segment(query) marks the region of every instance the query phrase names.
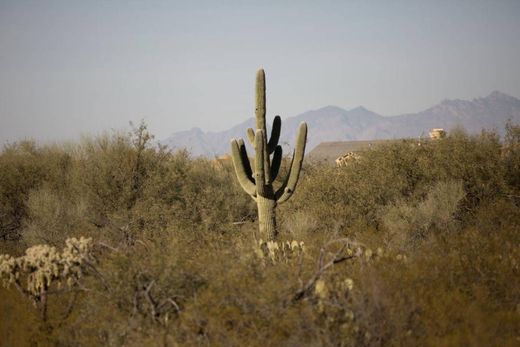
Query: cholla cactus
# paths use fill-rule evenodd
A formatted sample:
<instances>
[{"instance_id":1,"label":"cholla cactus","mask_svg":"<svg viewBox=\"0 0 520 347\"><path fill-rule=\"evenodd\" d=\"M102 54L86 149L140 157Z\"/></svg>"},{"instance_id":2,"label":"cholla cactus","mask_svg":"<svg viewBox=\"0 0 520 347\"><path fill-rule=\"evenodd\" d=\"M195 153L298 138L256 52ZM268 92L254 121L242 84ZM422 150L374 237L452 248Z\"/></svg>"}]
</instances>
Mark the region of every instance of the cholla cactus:
<instances>
[{"instance_id":1,"label":"cholla cactus","mask_svg":"<svg viewBox=\"0 0 520 347\"><path fill-rule=\"evenodd\" d=\"M6 254L0 254L0 278L5 288L6 287L14 283L17 279L18 271L15 270L18 265L17 258L12 257Z\"/></svg>"},{"instance_id":2,"label":"cholla cactus","mask_svg":"<svg viewBox=\"0 0 520 347\"><path fill-rule=\"evenodd\" d=\"M349 165L349 164L359 160L361 157L360 155L354 152L349 152L337 158L335 161L337 167L345 167Z\"/></svg>"},{"instance_id":3,"label":"cholla cactus","mask_svg":"<svg viewBox=\"0 0 520 347\"><path fill-rule=\"evenodd\" d=\"M66 245L61 253L56 250L56 248L48 245L39 245L28 248L24 256L15 258L8 255L0 255L0 279L5 287L13 285L23 294L32 300L35 305L41 309L43 318L45 319L46 303L47 292L52 283L55 282L60 286L64 282L70 287L82 276L85 262L87 261L91 253L92 247L92 239L81 237L79 240L75 238L70 238L66 240ZM25 279L25 285L22 283Z\"/></svg>"},{"instance_id":4,"label":"cholla cactus","mask_svg":"<svg viewBox=\"0 0 520 347\"><path fill-rule=\"evenodd\" d=\"M295 240L291 241L282 242L270 241L266 241L260 240L255 243L254 250L258 258L272 262L272 263L287 262L291 259L296 258L303 254L305 250L304 242L299 242Z\"/></svg>"},{"instance_id":5,"label":"cholla cactus","mask_svg":"<svg viewBox=\"0 0 520 347\"><path fill-rule=\"evenodd\" d=\"M256 81L256 131L251 128L247 129L247 136L255 150L254 173L251 167L243 139L232 139L231 145L232 158L239 183L242 187L257 203L259 226L260 234L270 240L276 239L277 233L275 213L276 206L288 200L294 192L298 181L304 157L307 134L307 123L301 123L298 129L295 149L289 173L281 187L275 190L273 184L278 174L282 160L282 147L278 144L281 128L281 118L277 115L274 120L270 139L267 141L266 120L265 74L262 68L257 72ZM272 160L269 155L273 155Z\"/></svg>"}]
</instances>

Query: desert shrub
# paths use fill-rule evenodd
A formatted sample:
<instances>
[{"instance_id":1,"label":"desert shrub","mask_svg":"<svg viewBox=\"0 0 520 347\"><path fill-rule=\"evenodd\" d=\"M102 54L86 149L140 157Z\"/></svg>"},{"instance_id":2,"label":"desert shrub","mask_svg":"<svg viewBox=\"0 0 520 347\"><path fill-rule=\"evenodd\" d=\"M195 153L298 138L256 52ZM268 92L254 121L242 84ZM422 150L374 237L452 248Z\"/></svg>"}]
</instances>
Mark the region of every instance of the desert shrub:
<instances>
[{"instance_id":1,"label":"desert shrub","mask_svg":"<svg viewBox=\"0 0 520 347\"><path fill-rule=\"evenodd\" d=\"M30 141L23 141L5 147L0 156L0 237L3 239L18 239L20 236L20 230L23 220L26 216L27 208L26 204L28 195L31 189L38 187L45 180L48 175L47 167L53 165L45 163L52 155L43 153L42 149L37 147L35 143Z\"/></svg>"},{"instance_id":2,"label":"desert shrub","mask_svg":"<svg viewBox=\"0 0 520 347\"><path fill-rule=\"evenodd\" d=\"M487 201L481 205L475 215L475 218L471 221L470 225L474 225L481 233L492 233L496 230L501 230L501 229L520 225L520 215L518 212L518 205L516 204L514 199L506 198L503 198L492 201Z\"/></svg>"},{"instance_id":3,"label":"desert shrub","mask_svg":"<svg viewBox=\"0 0 520 347\"><path fill-rule=\"evenodd\" d=\"M84 234L89 227L88 223L83 217L87 211L87 206L84 200L77 200L76 196L66 195L44 184L39 189L35 189L30 192L27 199L27 216L24 223L23 234L23 238L28 244L32 245L44 243L56 246L62 246L67 238Z\"/></svg>"},{"instance_id":4,"label":"desert shrub","mask_svg":"<svg viewBox=\"0 0 520 347\"><path fill-rule=\"evenodd\" d=\"M91 210L93 222L101 227L106 225L111 214L130 210L141 196L149 174L155 169L162 157L163 153L160 148L157 152L149 146L152 137L147 131L145 125L141 125L129 134L117 133L110 135L106 134L93 139L86 138L80 146L77 156L76 181L81 187L88 199Z\"/></svg>"},{"instance_id":5,"label":"desert shrub","mask_svg":"<svg viewBox=\"0 0 520 347\"><path fill-rule=\"evenodd\" d=\"M73 163L71 155L64 147L56 145L38 146L32 141L24 141L5 146L0 156L0 238L19 240L23 235L23 226L28 214L28 200L31 192L45 185L55 192L63 192L63 188L68 186L70 179L69 173Z\"/></svg>"},{"instance_id":6,"label":"desert shrub","mask_svg":"<svg viewBox=\"0 0 520 347\"><path fill-rule=\"evenodd\" d=\"M207 230L219 231L224 232L233 228L233 222L243 222L255 218L256 214L256 207L252 199L241 189L235 176L234 170L231 165L227 165L221 168L212 167L209 160L199 159L193 161L189 180L184 193L187 203L188 211L192 216L190 221L198 223ZM196 216L197 220L193 220L193 216ZM214 207L219 205L219 209Z\"/></svg>"},{"instance_id":7,"label":"desert shrub","mask_svg":"<svg viewBox=\"0 0 520 347\"><path fill-rule=\"evenodd\" d=\"M372 148L361 153L361 159L345 167L338 168L318 166L314 167L306 167L305 175L300 184L293 204L286 211L290 215L300 210L304 213L322 221L324 230L339 223L348 228L360 229L369 226L379 227L380 221L378 211L401 200L418 201L425 198L432 186L439 182L454 181L461 181L466 196L461 207L462 215L471 219L475 210L481 201L492 200L508 193L509 189L505 179L506 175L501 153L501 146L498 136L493 133L485 132L477 136L470 136L461 131L456 131L445 139L438 141L428 141L406 140Z\"/></svg>"},{"instance_id":8,"label":"desert shrub","mask_svg":"<svg viewBox=\"0 0 520 347\"><path fill-rule=\"evenodd\" d=\"M506 123L506 133L504 141L504 152L503 150L505 164L506 168L506 179L513 189L516 197L520 191L520 179L518 173L520 170L520 125L516 125L510 122Z\"/></svg>"},{"instance_id":9,"label":"desert shrub","mask_svg":"<svg viewBox=\"0 0 520 347\"><path fill-rule=\"evenodd\" d=\"M72 339L85 345L126 345L135 340L137 346L158 332L162 335L171 321L175 321L187 298L192 297L197 290L206 283L199 273L190 270L191 257L197 254L188 254L187 251L194 251L194 248L186 248L182 241L162 239L155 242L139 242L131 248L120 248L110 253L98 268L101 278L92 277L85 284L92 292L78 309L77 314L64 331L61 338L66 340ZM111 321L111 325L105 325L106 321ZM92 317L99 317L93 321Z\"/></svg>"},{"instance_id":10,"label":"desert shrub","mask_svg":"<svg viewBox=\"0 0 520 347\"><path fill-rule=\"evenodd\" d=\"M50 248L66 246L66 238L83 235L91 238L96 262L75 286L76 295L59 294L50 301L47 326L24 305L25 301L16 292L2 290L0 324L0 331L30 331L26 340L9 335L8 343L75 346L108 345L176 345L399 346L516 345L520 321L518 317L520 256L518 248L520 223L518 197L517 135L512 124L503 146L495 134L487 132L472 137L459 130L438 141L401 141L364 151L359 160L341 168L306 163L294 198L279 209L282 234L275 244L256 239L256 206L239 186L229 162L217 167L209 160L190 157L186 151L171 152L155 144L142 123L130 132L108 134L65 147L23 143L6 147L0 154L0 193L3 235L16 235L18 242L0 240L0 248L9 250L9 260L23 256L27 247L44 241Z\"/></svg>"},{"instance_id":11,"label":"desert shrub","mask_svg":"<svg viewBox=\"0 0 520 347\"><path fill-rule=\"evenodd\" d=\"M471 211L479 205L482 200L494 199L506 193L508 189L505 180L504 166L501 157L501 145L498 137L495 133L483 131L479 136L469 136L461 131L452 134L444 141L436 142L431 153L433 162L439 161L440 165L433 165L430 169L429 175L434 178L455 179L462 180L466 194L465 207Z\"/></svg>"},{"instance_id":12,"label":"desert shrub","mask_svg":"<svg viewBox=\"0 0 520 347\"><path fill-rule=\"evenodd\" d=\"M425 345L432 346L443 345L450 346L480 344L503 345L514 345L514 328L519 322L514 318L515 306L509 298L498 295L497 288L505 289L510 294L517 292L507 281L507 277L512 275L509 269L511 259L500 260L489 254L496 254L496 244L482 248L476 252L488 239L476 241L477 237L472 231L450 237L450 242L436 240L423 244L418 251L405 262L390 258L384 259L370 266L358 269L351 275L359 290L353 292L353 309L355 320L361 330L367 332L368 339L361 344L372 345ZM498 275L499 269L505 270L504 277ZM482 273L477 275L480 268Z\"/></svg>"},{"instance_id":13,"label":"desert shrub","mask_svg":"<svg viewBox=\"0 0 520 347\"><path fill-rule=\"evenodd\" d=\"M84 284L90 291L75 308L75 313L59 330L55 340L65 345L141 345L174 344L189 345L209 344L242 345L362 345L371 346L394 345L454 345L480 343L506 345L514 345L517 324L516 305L520 294L513 278L517 277L519 263L517 225L509 225L500 231L483 236L478 229L470 228L448 235L431 235L412 252L405 255L396 251L364 247L351 249L357 257L333 266L323 273L303 299L294 301L295 294L316 272L328 235L303 240L307 245L303 257L290 257L274 262L261 260L258 256L250 232L234 235L202 232L197 234L179 230L170 238L109 251L99 268L103 281L91 275ZM339 249L325 249L325 262ZM383 236L373 242L383 244ZM171 298L176 304L167 304Z\"/></svg>"},{"instance_id":14,"label":"desert shrub","mask_svg":"<svg viewBox=\"0 0 520 347\"><path fill-rule=\"evenodd\" d=\"M209 160L199 159L191 159L186 151L170 152L160 146L153 148L149 142L152 138L147 132L146 126L142 125L129 134L116 134L111 137L104 136L94 140L85 141L81 147L77 169L77 181L88 202L88 213L90 222L102 230L111 234L111 238L120 242L134 242L136 238L154 237L159 233L165 233L168 229L180 226L194 228L219 229L223 232L234 228L232 223L251 219L253 205L240 190L231 167L216 168L211 165Z\"/></svg>"},{"instance_id":15,"label":"desert shrub","mask_svg":"<svg viewBox=\"0 0 520 347\"><path fill-rule=\"evenodd\" d=\"M286 216L286 219L282 221L282 228L286 234L291 235L296 239L300 239L306 236L306 234L312 233L319 229L320 222L312 216L305 213L301 211L297 211L290 215Z\"/></svg>"},{"instance_id":16,"label":"desert shrub","mask_svg":"<svg viewBox=\"0 0 520 347\"><path fill-rule=\"evenodd\" d=\"M451 181L447 182L438 182L429 190L424 200L417 202L403 200L399 200L393 204L383 208L381 212L381 217L382 223L388 231L388 236L387 246L392 246L403 247L408 243L414 243L425 238L432 229L438 232L447 232L454 229L456 222L456 214L458 210L458 206L465 195L461 181Z\"/></svg>"}]
</instances>

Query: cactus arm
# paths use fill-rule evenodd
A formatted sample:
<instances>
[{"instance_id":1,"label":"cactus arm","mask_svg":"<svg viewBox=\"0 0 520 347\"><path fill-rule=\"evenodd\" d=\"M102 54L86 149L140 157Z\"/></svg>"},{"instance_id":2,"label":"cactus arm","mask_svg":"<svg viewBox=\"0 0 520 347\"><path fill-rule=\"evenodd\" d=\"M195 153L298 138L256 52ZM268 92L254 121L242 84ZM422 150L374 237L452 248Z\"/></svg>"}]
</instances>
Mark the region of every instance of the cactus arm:
<instances>
[{"instance_id":1,"label":"cactus arm","mask_svg":"<svg viewBox=\"0 0 520 347\"><path fill-rule=\"evenodd\" d=\"M287 187L290 175L291 175L292 168L294 161L295 156L295 152L293 150L293 153L290 165L289 166L289 170L287 175L281 186L279 188L275 193L275 199L278 200L279 200L285 191Z\"/></svg>"},{"instance_id":2,"label":"cactus arm","mask_svg":"<svg viewBox=\"0 0 520 347\"><path fill-rule=\"evenodd\" d=\"M273 121L273 126L271 132L271 136L269 140L267 148L268 148L268 154L272 154L275 151L279 141L281 130L281 120L280 116L275 116L274 120Z\"/></svg>"},{"instance_id":3,"label":"cactus arm","mask_svg":"<svg viewBox=\"0 0 520 347\"><path fill-rule=\"evenodd\" d=\"M305 150L306 141L307 137L307 127L306 123L301 123L298 130L297 139L296 145L289 173L284 184L279 188L275 194L275 197L278 203L280 204L286 201L291 197L295 190L296 185L298 181L300 172L302 167Z\"/></svg>"},{"instance_id":4,"label":"cactus arm","mask_svg":"<svg viewBox=\"0 0 520 347\"><path fill-rule=\"evenodd\" d=\"M256 190L259 196L265 196L266 190L266 179L267 179L265 167L266 162L265 153L266 146L265 141L265 137L262 130L257 130L255 136L255 150L256 154L255 161L255 174Z\"/></svg>"},{"instance_id":5,"label":"cactus arm","mask_svg":"<svg viewBox=\"0 0 520 347\"><path fill-rule=\"evenodd\" d=\"M254 183L253 175L249 159L245 145L243 140L242 139L238 139L238 143L240 151L240 156L243 163L244 169L245 172L250 181Z\"/></svg>"},{"instance_id":6,"label":"cactus arm","mask_svg":"<svg viewBox=\"0 0 520 347\"><path fill-rule=\"evenodd\" d=\"M235 170L236 175L241 186L248 194L254 197L256 196L256 186L252 178L251 173L251 169L243 141L241 139L239 140L233 139L231 142L231 148L232 158Z\"/></svg>"},{"instance_id":7,"label":"cactus arm","mask_svg":"<svg viewBox=\"0 0 520 347\"><path fill-rule=\"evenodd\" d=\"M254 148L255 145L255 133L253 129L252 128L248 128L247 131L247 136L250 143Z\"/></svg>"},{"instance_id":8,"label":"cactus arm","mask_svg":"<svg viewBox=\"0 0 520 347\"><path fill-rule=\"evenodd\" d=\"M278 175L282 160L282 152L283 154L282 148L279 144L278 146L276 146L271 164L270 175L271 180L273 183L276 179Z\"/></svg>"}]
</instances>

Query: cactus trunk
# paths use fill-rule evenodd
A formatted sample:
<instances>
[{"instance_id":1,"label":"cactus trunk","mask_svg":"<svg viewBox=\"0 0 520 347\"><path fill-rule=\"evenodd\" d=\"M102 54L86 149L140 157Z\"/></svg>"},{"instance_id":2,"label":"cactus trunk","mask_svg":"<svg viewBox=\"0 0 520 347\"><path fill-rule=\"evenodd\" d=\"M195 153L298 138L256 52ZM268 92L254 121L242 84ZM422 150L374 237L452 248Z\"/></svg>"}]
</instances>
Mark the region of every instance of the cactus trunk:
<instances>
[{"instance_id":1,"label":"cactus trunk","mask_svg":"<svg viewBox=\"0 0 520 347\"><path fill-rule=\"evenodd\" d=\"M276 191L272 186L278 174L282 160L282 148L278 144L281 127L281 118L277 115L274 120L270 139L267 141L266 122L266 108L265 75L262 69L257 72L256 81L256 105L255 109L256 121L256 131L250 128L246 131L249 140L255 149L254 172L251 167L244 143L242 139L232 139L231 144L232 158L239 183L242 187L257 203L260 235L268 240L276 240L277 234L275 209L277 205L287 201L293 194L298 180L302 165L305 149L307 133L307 125L303 122L299 126L294 154L288 175L283 184Z\"/></svg>"},{"instance_id":2,"label":"cactus trunk","mask_svg":"<svg viewBox=\"0 0 520 347\"><path fill-rule=\"evenodd\" d=\"M272 240L276 239L278 233L276 225L276 216L275 212L276 202L273 195L272 199L260 196L257 199L258 218L259 224L259 229L260 235L267 238L267 240Z\"/></svg>"}]
</instances>

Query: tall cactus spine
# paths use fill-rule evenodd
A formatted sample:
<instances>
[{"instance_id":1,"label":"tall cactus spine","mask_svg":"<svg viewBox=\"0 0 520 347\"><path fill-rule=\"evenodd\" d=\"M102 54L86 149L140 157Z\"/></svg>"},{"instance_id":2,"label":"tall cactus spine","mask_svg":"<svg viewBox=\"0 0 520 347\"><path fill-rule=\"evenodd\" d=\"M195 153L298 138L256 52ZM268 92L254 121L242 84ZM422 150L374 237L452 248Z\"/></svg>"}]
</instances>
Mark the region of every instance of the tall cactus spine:
<instances>
[{"instance_id":1,"label":"tall cactus spine","mask_svg":"<svg viewBox=\"0 0 520 347\"><path fill-rule=\"evenodd\" d=\"M251 128L247 129L247 136L255 151L253 172L243 139L231 139L231 150L233 162L238 180L242 187L257 203L259 227L260 234L268 240L275 240L278 234L275 210L278 204L286 202L294 193L300 174L304 157L307 135L307 123L301 123L298 129L296 143L288 175L281 186L275 190L273 184L278 175L282 159L282 147L278 145L281 129L281 119L278 115L274 119L270 138L267 140L266 117L266 101L265 74L262 68L256 74L256 106L255 110L256 122L256 131Z\"/></svg>"}]
</instances>

